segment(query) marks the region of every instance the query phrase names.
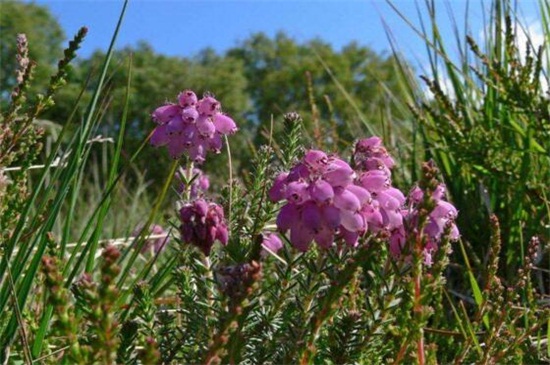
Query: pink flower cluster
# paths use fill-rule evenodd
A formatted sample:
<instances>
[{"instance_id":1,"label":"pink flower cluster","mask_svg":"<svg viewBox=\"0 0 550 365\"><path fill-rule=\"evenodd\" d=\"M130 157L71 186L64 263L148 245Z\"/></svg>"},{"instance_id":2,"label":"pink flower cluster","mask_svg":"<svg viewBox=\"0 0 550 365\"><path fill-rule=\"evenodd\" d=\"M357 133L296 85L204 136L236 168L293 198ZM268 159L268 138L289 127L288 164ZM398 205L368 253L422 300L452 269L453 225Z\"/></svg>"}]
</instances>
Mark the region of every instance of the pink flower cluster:
<instances>
[{"instance_id":1,"label":"pink flower cluster","mask_svg":"<svg viewBox=\"0 0 550 365\"><path fill-rule=\"evenodd\" d=\"M405 208L406 197L400 190L392 186L391 171L395 163L377 136L357 141L353 155L354 170L345 162L335 156L316 150L308 150L303 159L288 172L279 174L268 194L273 202L286 201L277 218L277 226L283 233L290 230L290 241L294 247L305 252L313 240L323 248L329 248L335 240L341 238L350 246L356 246L360 237L368 231L374 233L382 231L390 233L390 250L396 257L400 254L405 242L406 233L404 223L409 223L418 214L415 205L410 209ZM458 212L450 203L443 201L442 186L434 196L436 207L430 214L429 224L425 228L425 232L429 239L425 249L427 263L431 263L431 254L440 242L441 235L447 224L451 225L451 240L458 238L458 231L453 222ZM421 191L414 191L413 195L416 202L422 199ZM266 239L266 247L271 243Z\"/></svg>"},{"instance_id":2,"label":"pink flower cluster","mask_svg":"<svg viewBox=\"0 0 550 365\"><path fill-rule=\"evenodd\" d=\"M357 170L357 174L356 183L364 188L369 192L372 199L370 203L370 229L374 232L385 229L390 231L403 225L403 221L401 213L401 209L406 199L401 191L391 186L391 170L396 164L387 151L383 146L380 138L376 137L371 137L357 141L353 155L353 160Z\"/></svg>"},{"instance_id":3,"label":"pink flower cluster","mask_svg":"<svg viewBox=\"0 0 550 365\"><path fill-rule=\"evenodd\" d=\"M207 151L220 152L222 145L222 135L234 134L238 130L235 122L228 116L222 113L220 104L213 96L206 96L199 100L193 91L187 90L180 93L176 104L167 104L157 108L152 114L152 118L158 125L153 132L150 143L155 146L162 146L167 145L170 156L175 159L179 158L185 153L196 163L204 162Z\"/></svg>"},{"instance_id":4,"label":"pink flower cluster","mask_svg":"<svg viewBox=\"0 0 550 365\"><path fill-rule=\"evenodd\" d=\"M432 198L435 204L434 208L429 214L428 221L423 231L426 241L423 249L424 261L426 265L432 265L432 256L438 249L442 236L448 226L449 230L449 240L454 241L459 239L460 235L455 222L458 213L455 207L450 203L444 200L446 188L442 183L433 191ZM408 197L409 205L408 209L401 210L407 227L412 227L416 226L418 219L418 206L424 198L424 192L417 186L411 190ZM400 256L406 242L406 234L404 225L392 232L390 239L390 252L396 257Z\"/></svg>"},{"instance_id":5,"label":"pink flower cluster","mask_svg":"<svg viewBox=\"0 0 550 365\"><path fill-rule=\"evenodd\" d=\"M202 250L204 254L208 256L215 241L217 240L225 246L228 242L228 229L224 215L223 208L216 204L200 198L184 205L180 210L180 218L181 224L180 229L183 242L193 244Z\"/></svg>"},{"instance_id":6,"label":"pink flower cluster","mask_svg":"<svg viewBox=\"0 0 550 365\"><path fill-rule=\"evenodd\" d=\"M334 156L330 156L321 151L315 150L310 150L305 155L302 161L292 168L289 173L282 173L277 177L273 186L269 192L270 199L275 202L286 200L277 218L277 227L283 232L290 230L290 241L299 250L306 251L314 239L321 247L329 248L334 241L336 235L343 237L348 244L352 246L356 245L359 237L366 231L369 218L369 207L371 196L367 190L354 184L355 173L346 162Z\"/></svg>"}]
</instances>

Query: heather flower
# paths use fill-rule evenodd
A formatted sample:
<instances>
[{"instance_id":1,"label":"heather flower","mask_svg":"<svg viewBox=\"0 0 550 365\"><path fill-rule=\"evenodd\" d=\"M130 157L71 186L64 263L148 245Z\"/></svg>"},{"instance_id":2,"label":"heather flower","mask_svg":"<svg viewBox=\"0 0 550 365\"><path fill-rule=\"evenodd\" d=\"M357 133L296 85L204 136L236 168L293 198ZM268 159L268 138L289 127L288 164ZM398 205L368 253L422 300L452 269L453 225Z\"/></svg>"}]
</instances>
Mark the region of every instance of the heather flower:
<instances>
[{"instance_id":1,"label":"heather flower","mask_svg":"<svg viewBox=\"0 0 550 365\"><path fill-rule=\"evenodd\" d=\"M271 252L276 253L283 247L283 243L277 234L273 233L265 233L261 236L263 236L262 245L263 249L262 252L262 256L267 256L268 253L267 249Z\"/></svg>"},{"instance_id":2,"label":"heather flower","mask_svg":"<svg viewBox=\"0 0 550 365\"><path fill-rule=\"evenodd\" d=\"M193 168L191 176L187 176L187 171L180 169L177 174L180 181L180 184L178 190L180 194L187 190L187 183L190 179L191 183L189 187L189 196L192 200L200 197L204 195L210 186L210 182L208 176L201 170L197 168Z\"/></svg>"},{"instance_id":3,"label":"heather flower","mask_svg":"<svg viewBox=\"0 0 550 365\"><path fill-rule=\"evenodd\" d=\"M366 170L373 170L377 169L386 170L386 169L390 170L394 167L395 163L393 159L382 144L382 140L378 137L375 136L360 140L356 143L354 153L354 162L357 167Z\"/></svg>"},{"instance_id":4,"label":"heather flower","mask_svg":"<svg viewBox=\"0 0 550 365\"><path fill-rule=\"evenodd\" d=\"M367 222L361 210L370 204L369 192L363 188L353 184L355 174L351 167L344 161L336 157L317 150L308 150L304 158L287 173L283 172L276 177L274 184L269 192L270 199L275 202L283 200L287 203L282 207L277 218L278 229L283 232L290 231L290 241L292 245L301 251L306 251L312 241L325 248L329 248L336 238L342 238L351 246L355 246L360 236L367 231Z\"/></svg>"},{"instance_id":5,"label":"heather flower","mask_svg":"<svg viewBox=\"0 0 550 365\"><path fill-rule=\"evenodd\" d=\"M214 242L217 240L225 246L228 242L228 231L222 207L216 204L200 198L184 205L180 210L180 218L181 224L180 228L183 242L195 245L202 250L205 255L209 255Z\"/></svg>"},{"instance_id":6,"label":"heather flower","mask_svg":"<svg viewBox=\"0 0 550 365\"><path fill-rule=\"evenodd\" d=\"M168 104L158 107L152 114L152 119L157 125L151 136L150 143L155 146L167 146L170 156L175 159L181 157L184 153L188 155L190 159L197 163L203 163L208 151L219 153L222 146L222 135L234 134L238 129L233 119L221 112L221 104L213 96L206 96L199 100L193 91L187 90L178 94L178 104Z\"/></svg>"},{"instance_id":7,"label":"heather flower","mask_svg":"<svg viewBox=\"0 0 550 365\"><path fill-rule=\"evenodd\" d=\"M423 230L425 240L425 244L422 252L424 256L424 263L429 266L432 264L432 256L438 249L443 235L446 229L450 229L448 238L452 241L458 240L460 236L455 220L458 213L455 207L450 203L445 200L445 186L441 183L432 193L432 198L434 202L435 206L428 215L428 220ZM418 221L418 207L424 198L424 192L418 187L414 187L408 195L409 208L401 211L401 214L409 227L414 227ZM390 252L396 257L400 256L405 244L405 231L404 226L393 230L390 238Z\"/></svg>"},{"instance_id":8,"label":"heather flower","mask_svg":"<svg viewBox=\"0 0 550 365\"><path fill-rule=\"evenodd\" d=\"M356 143L353 158L357 172L356 183L368 191L372 200L371 204L364 208L363 213L371 229L375 232L384 229L390 231L398 230L403 224L403 220L401 210L406 200L404 194L399 190L391 186L391 170L395 164L393 159L382 144L380 137L371 137L369 138L360 140Z\"/></svg>"},{"instance_id":9,"label":"heather flower","mask_svg":"<svg viewBox=\"0 0 550 365\"><path fill-rule=\"evenodd\" d=\"M169 235L163 228L163 227L157 224L152 224L149 229L147 233L147 237L145 242L140 252L145 253L151 250L156 254L162 250L169 243L170 239ZM134 230L133 235L136 236L142 231L143 227L144 226L140 225Z\"/></svg>"}]
</instances>

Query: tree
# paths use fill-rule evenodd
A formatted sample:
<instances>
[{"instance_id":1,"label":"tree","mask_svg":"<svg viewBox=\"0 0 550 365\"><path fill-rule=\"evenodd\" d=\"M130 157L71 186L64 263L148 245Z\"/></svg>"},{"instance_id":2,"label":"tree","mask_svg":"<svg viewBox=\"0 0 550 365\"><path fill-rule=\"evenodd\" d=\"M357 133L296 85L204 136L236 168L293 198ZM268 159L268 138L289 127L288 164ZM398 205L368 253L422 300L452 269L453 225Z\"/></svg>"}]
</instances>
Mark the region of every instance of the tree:
<instances>
[{"instance_id":1,"label":"tree","mask_svg":"<svg viewBox=\"0 0 550 365\"><path fill-rule=\"evenodd\" d=\"M261 130L266 128L272 114L276 117L287 111L294 110L300 112L306 121L317 123L309 126L317 143L322 142L318 140L324 135L325 142L332 144L336 138L327 139L329 129L336 127L335 136L344 143L348 143L359 135L366 134L366 129L361 120L380 128L383 119L380 111L384 108L390 108L392 117L403 117L388 100L401 93L392 58L377 54L368 48L352 43L337 52L327 43L319 39L312 40L303 44L298 44L281 31L272 39L261 33L255 34L227 53L227 55L243 60L246 78L249 82L247 90L251 97L253 106L252 117L257 120ZM326 64L342 86L356 102L360 112L368 117L361 118L329 74L321 60ZM316 105L316 110L312 110L312 99ZM308 91L308 83L312 87Z\"/></svg>"}]
</instances>

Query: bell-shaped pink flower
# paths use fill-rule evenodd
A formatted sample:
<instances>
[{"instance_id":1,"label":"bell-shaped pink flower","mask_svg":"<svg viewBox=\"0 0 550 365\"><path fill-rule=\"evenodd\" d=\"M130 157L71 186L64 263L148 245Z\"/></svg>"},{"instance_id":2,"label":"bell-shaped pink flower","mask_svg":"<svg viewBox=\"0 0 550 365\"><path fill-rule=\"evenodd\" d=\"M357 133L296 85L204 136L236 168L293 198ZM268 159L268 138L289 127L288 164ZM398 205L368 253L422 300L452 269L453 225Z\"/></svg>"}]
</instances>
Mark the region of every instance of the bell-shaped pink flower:
<instances>
[{"instance_id":1,"label":"bell-shaped pink flower","mask_svg":"<svg viewBox=\"0 0 550 365\"><path fill-rule=\"evenodd\" d=\"M156 123L161 124L165 124L176 117L180 114L180 109L178 105L172 104L167 104L157 108L152 114L152 118Z\"/></svg>"},{"instance_id":2,"label":"bell-shaped pink flower","mask_svg":"<svg viewBox=\"0 0 550 365\"><path fill-rule=\"evenodd\" d=\"M181 91L178 95L178 101L179 105L183 108L192 107L196 107L197 103L198 103L198 99L196 95L193 91L189 90Z\"/></svg>"},{"instance_id":3,"label":"bell-shaped pink flower","mask_svg":"<svg viewBox=\"0 0 550 365\"><path fill-rule=\"evenodd\" d=\"M262 245L264 249L268 249L270 251L274 253L276 253L283 247L283 243L277 234L273 233L264 233L263 236Z\"/></svg>"}]
</instances>

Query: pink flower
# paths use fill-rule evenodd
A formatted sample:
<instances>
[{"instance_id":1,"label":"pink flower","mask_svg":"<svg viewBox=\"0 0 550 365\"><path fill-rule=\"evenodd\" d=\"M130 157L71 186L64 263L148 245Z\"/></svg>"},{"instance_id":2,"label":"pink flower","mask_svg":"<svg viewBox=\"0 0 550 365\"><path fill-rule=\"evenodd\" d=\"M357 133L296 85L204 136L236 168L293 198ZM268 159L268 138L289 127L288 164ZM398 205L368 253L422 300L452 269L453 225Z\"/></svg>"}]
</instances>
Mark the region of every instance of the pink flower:
<instances>
[{"instance_id":1,"label":"pink flower","mask_svg":"<svg viewBox=\"0 0 550 365\"><path fill-rule=\"evenodd\" d=\"M148 237L153 236L152 238L147 238L141 250L142 254L143 253L149 252L152 248L155 254L159 252L169 243L170 239L169 235L159 224L154 224L150 226L149 230L143 233ZM135 236L139 234L143 229L143 225L140 225L131 233ZM159 237L153 237L155 236L161 236Z\"/></svg>"},{"instance_id":2,"label":"pink flower","mask_svg":"<svg viewBox=\"0 0 550 365\"><path fill-rule=\"evenodd\" d=\"M222 207L212 202L208 202L201 198L186 204L180 209L180 229L183 242L195 245L202 250L204 254L208 256L214 243L216 240L226 246L228 242L228 231Z\"/></svg>"},{"instance_id":3,"label":"pink flower","mask_svg":"<svg viewBox=\"0 0 550 365\"><path fill-rule=\"evenodd\" d=\"M428 221L423 230L424 235L426 240L423 248L424 262L429 267L432 263L432 256L438 249L445 230L449 227L450 230L448 238L452 241L458 240L460 236L455 220L458 214L456 208L450 203L444 200L445 196L445 186L441 183L432 194L432 198L435 202L435 206L428 216ZM406 226L414 228L417 224L418 220L418 207L424 198L424 193L418 186L411 190L408 197L409 205L408 209L401 211L402 218L407 222ZM399 257L405 244L405 230L401 228L392 231L390 239L390 251L394 257Z\"/></svg>"},{"instance_id":4,"label":"pink flower","mask_svg":"<svg viewBox=\"0 0 550 365\"><path fill-rule=\"evenodd\" d=\"M276 253L283 247L283 243L276 233L264 233L263 236L262 247L263 245L264 250L262 250L262 256L267 256L268 254L267 250L266 249L270 251L271 252Z\"/></svg>"},{"instance_id":5,"label":"pink flower","mask_svg":"<svg viewBox=\"0 0 550 365\"><path fill-rule=\"evenodd\" d=\"M152 114L152 118L158 125L153 132L150 141L153 146L167 146L170 156L175 159L181 157L184 153L188 155L190 159L197 163L203 163L208 151L220 153L222 145L222 135L234 134L238 129L233 119L221 112L221 104L211 96L206 96L199 101L193 91L187 90L178 94L178 104L168 104L158 107Z\"/></svg>"}]
</instances>

